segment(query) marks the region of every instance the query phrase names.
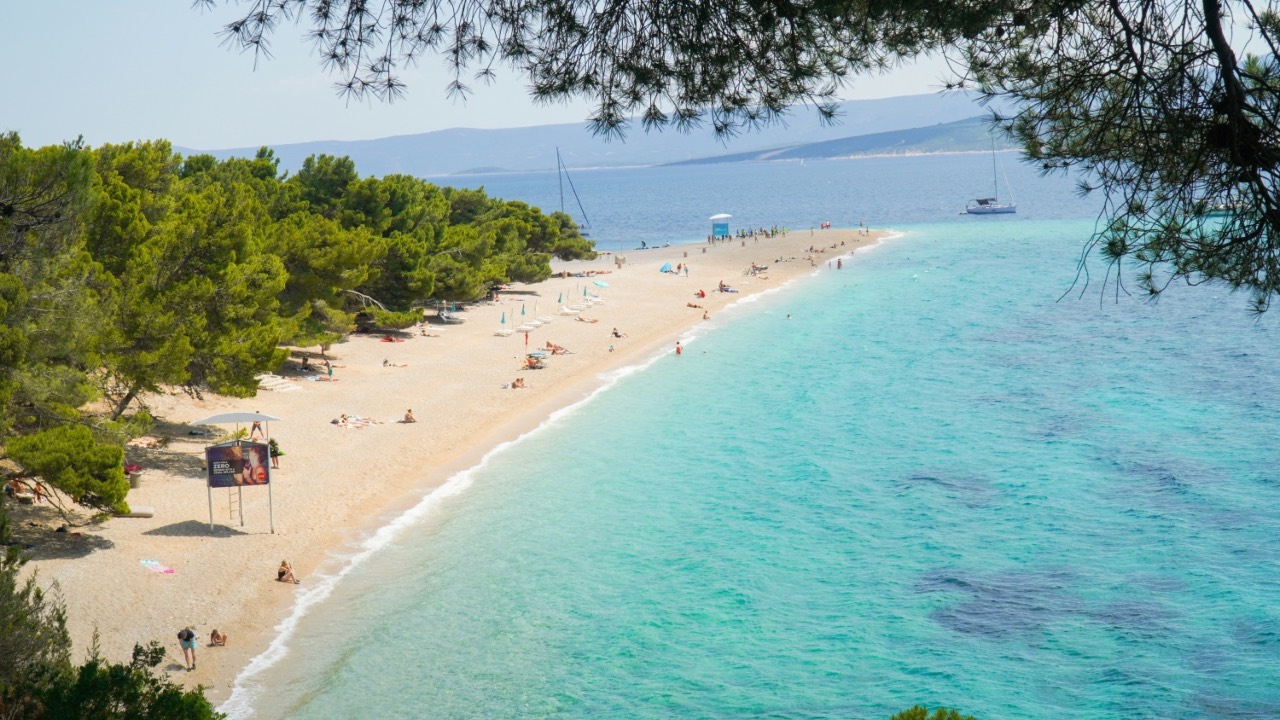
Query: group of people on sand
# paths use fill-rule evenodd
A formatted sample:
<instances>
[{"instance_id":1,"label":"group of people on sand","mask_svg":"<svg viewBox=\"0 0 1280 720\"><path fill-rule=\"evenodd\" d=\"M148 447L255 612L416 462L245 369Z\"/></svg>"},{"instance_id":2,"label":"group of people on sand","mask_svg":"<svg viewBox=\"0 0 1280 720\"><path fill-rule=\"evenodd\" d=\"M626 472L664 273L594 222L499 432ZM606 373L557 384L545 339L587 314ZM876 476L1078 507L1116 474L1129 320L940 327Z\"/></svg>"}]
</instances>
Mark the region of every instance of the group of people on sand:
<instances>
[{"instance_id":1,"label":"group of people on sand","mask_svg":"<svg viewBox=\"0 0 1280 720\"><path fill-rule=\"evenodd\" d=\"M194 671L196 667L196 651L198 644L197 635L193 626L187 625L176 634L183 653L184 662L188 671ZM225 647L229 639L227 635L214 628L210 633L209 643L210 647Z\"/></svg>"},{"instance_id":2,"label":"group of people on sand","mask_svg":"<svg viewBox=\"0 0 1280 720\"><path fill-rule=\"evenodd\" d=\"M194 626L188 625L177 633L178 638L187 670L192 671L196 669L196 653L198 641ZM287 559L281 561L277 571L277 582L301 584L289 562ZM209 647L225 647L228 642L228 635L215 628L210 632L209 641Z\"/></svg>"},{"instance_id":3,"label":"group of people on sand","mask_svg":"<svg viewBox=\"0 0 1280 720\"><path fill-rule=\"evenodd\" d=\"M367 425L378 424L377 420L342 413L338 418L330 421L329 423L341 428L348 428L361 429Z\"/></svg>"},{"instance_id":4,"label":"group of people on sand","mask_svg":"<svg viewBox=\"0 0 1280 720\"><path fill-rule=\"evenodd\" d=\"M513 389L526 389L532 386L527 385L523 377L517 377L510 383L503 387Z\"/></svg>"},{"instance_id":5,"label":"group of people on sand","mask_svg":"<svg viewBox=\"0 0 1280 720\"><path fill-rule=\"evenodd\" d=\"M24 495L30 495L36 503L41 503L45 502L45 491L39 482L32 482L29 487L18 479L12 478L5 486L4 492L9 497L14 498Z\"/></svg>"}]
</instances>

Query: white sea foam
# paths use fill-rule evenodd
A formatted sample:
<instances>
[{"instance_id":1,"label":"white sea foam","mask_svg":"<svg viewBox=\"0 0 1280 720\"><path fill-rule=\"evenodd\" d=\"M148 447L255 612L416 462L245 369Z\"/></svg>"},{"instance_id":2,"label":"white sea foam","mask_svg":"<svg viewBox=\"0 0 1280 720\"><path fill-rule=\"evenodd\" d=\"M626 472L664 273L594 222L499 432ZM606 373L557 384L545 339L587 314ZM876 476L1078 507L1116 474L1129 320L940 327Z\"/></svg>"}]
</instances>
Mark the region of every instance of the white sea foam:
<instances>
[{"instance_id":1,"label":"white sea foam","mask_svg":"<svg viewBox=\"0 0 1280 720\"><path fill-rule=\"evenodd\" d=\"M474 477L498 456L527 439L563 420L624 379L643 371L669 353L663 350L641 361L600 375L601 384L580 400L554 411L536 427L512 440L501 443L485 454L477 464L458 473L422 498L416 505L395 517L355 545L349 553L334 553L341 566L334 573L308 577L308 587L298 592L291 614L276 626L277 635L267 649L253 659L235 678L230 696L218 709L231 720L242 720L254 716L253 703L263 689L258 677L288 655L290 642L301 621L311 610L329 597L342 579L376 553L389 545L406 529L424 520L447 500L464 492L472 485Z\"/></svg>"}]
</instances>

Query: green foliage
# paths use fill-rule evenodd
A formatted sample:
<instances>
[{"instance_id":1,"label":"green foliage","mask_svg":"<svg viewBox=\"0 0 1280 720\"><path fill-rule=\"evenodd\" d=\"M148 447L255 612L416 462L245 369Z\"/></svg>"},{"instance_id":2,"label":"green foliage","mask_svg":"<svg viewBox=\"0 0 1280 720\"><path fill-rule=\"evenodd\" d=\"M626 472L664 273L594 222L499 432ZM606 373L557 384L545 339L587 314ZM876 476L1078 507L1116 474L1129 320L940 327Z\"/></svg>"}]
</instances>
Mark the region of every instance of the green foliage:
<instances>
[{"instance_id":1,"label":"green foliage","mask_svg":"<svg viewBox=\"0 0 1280 720\"><path fill-rule=\"evenodd\" d=\"M166 140L104 146L91 151L77 143L38 149L25 149L15 134L0 135L0 447L25 470L84 506L123 510L128 487L121 468L123 440L147 431L153 422L144 409L128 414L138 394L177 386L192 394L254 395L258 374L277 368L288 356L281 343L329 345L353 329L357 311L366 313L382 328L403 328L421 320L421 308L433 299L466 300L481 297L493 283L547 278L550 256L589 256L590 244L575 245L564 219L548 217L522 203L505 203L477 191L453 192L405 175L360 179L350 158L311 157L295 177L282 177L274 153L263 147L253 159L180 158ZM103 398L111 403L108 419L91 410ZM461 213L471 217L467 226L454 222Z\"/></svg>"},{"instance_id":2,"label":"green foliage","mask_svg":"<svg viewBox=\"0 0 1280 720\"><path fill-rule=\"evenodd\" d=\"M24 561L19 547L7 544L10 538L8 519L0 499L0 594L0 658L5 658L0 664L0 717L40 717L43 707L36 693L37 689L50 686L70 671L70 639L65 626L65 613L60 603L40 590L33 573L24 581L18 581L19 570Z\"/></svg>"},{"instance_id":3,"label":"green foliage","mask_svg":"<svg viewBox=\"0 0 1280 720\"><path fill-rule=\"evenodd\" d=\"M937 708L933 714L929 716L928 709L924 706L918 705L895 715L889 720L976 720L971 716L962 716L955 709Z\"/></svg>"},{"instance_id":4,"label":"green foliage","mask_svg":"<svg viewBox=\"0 0 1280 720\"><path fill-rule=\"evenodd\" d=\"M155 674L152 670L164 660L165 649L154 641L145 647L135 644L131 663L125 664L110 663L101 658L95 644L87 661L62 682L54 684L45 691L42 698L46 711L41 717L52 718L78 718L82 720L215 720L226 716L216 712L204 696L201 688L189 691L164 677Z\"/></svg>"},{"instance_id":5,"label":"green foliage","mask_svg":"<svg viewBox=\"0 0 1280 720\"><path fill-rule=\"evenodd\" d=\"M129 488L123 469L123 451L120 446L98 442L88 428L76 425L61 425L49 429L13 438L6 447L7 455L23 467L23 476L40 478L46 483L58 489L76 502L89 507L119 510L127 510L124 500Z\"/></svg>"}]
</instances>

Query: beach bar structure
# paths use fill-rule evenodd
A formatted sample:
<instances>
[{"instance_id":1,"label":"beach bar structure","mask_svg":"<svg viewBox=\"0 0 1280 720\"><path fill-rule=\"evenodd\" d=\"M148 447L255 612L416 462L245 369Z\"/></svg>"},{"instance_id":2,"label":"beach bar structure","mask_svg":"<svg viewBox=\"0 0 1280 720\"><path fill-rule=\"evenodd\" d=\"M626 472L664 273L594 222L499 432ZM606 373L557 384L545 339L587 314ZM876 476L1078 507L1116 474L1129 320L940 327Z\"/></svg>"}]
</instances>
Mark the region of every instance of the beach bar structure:
<instances>
[{"instance_id":1,"label":"beach bar structure","mask_svg":"<svg viewBox=\"0 0 1280 720\"><path fill-rule=\"evenodd\" d=\"M709 219L712 223L711 234L713 238L725 238L729 237L729 227L728 222L733 216L725 213L721 213L710 216Z\"/></svg>"},{"instance_id":2,"label":"beach bar structure","mask_svg":"<svg viewBox=\"0 0 1280 720\"><path fill-rule=\"evenodd\" d=\"M233 502L242 527L244 525L243 504L243 487L266 485L268 491L270 532L274 535L274 509L271 483L270 440L269 422L280 418L254 412L234 412L216 415L196 421L196 425L236 424L237 435L241 424L261 425L263 429L263 443L239 438L223 443L206 446L207 487L210 531L214 529L212 492L214 488L227 488L234 491Z\"/></svg>"}]
</instances>

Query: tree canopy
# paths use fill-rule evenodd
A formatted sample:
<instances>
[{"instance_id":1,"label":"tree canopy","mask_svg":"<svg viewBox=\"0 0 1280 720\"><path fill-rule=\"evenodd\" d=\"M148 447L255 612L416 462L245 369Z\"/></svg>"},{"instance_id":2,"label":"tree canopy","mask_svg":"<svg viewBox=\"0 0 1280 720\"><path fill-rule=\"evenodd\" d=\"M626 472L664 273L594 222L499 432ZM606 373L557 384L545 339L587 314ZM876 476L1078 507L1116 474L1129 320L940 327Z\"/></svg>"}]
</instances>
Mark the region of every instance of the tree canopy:
<instances>
[{"instance_id":1,"label":"tree canopy","mask_svg":"<svg viewBox=\"0 0 1280 720\"><path fill-rule=\"evenodd\" d=\"M542 280L550 275L550 258L593 257L593 248L566 216L487 196L482 190L452 191L411 177L361 178L349 157L313 156L292 178L280 172L274 154L264 147L254 158L219 161L206 154L183 158L164 140L87 148L78 142L37 149L24 148L16 134L0 135L0 453L21 468L9 473L28 483L41 483L82 506L120 511L127 507L122 444L150 427L146 410L129 412L139 394L167 387L237 396L255 394L258 374L277 368L287 355L282 345L329 344L354 329L356 316L374 302L373 320L387 327L406 327L421 319L423 305L435 300L473 301L498 282Z\"/></svg>"},{"instance_id":2,"label":"tree canopy","mask_svg":"<svg viewBox=\"0 0 1280 720\"><path fill-rule=\"evenodd\" d=\"M1137 260L1140 288L1156 296L1170 281L1216 281L1250 292L1257 311L1265 311L1280 288L1280 192L1276 180L1280 156L1280 87L1276 41L1280 20L1275 3L1234 0L1050 0L1046 2L919 0L694 0L677 4L635 0L595 3L549 0L512 3L495 0L254 0L225 27L231 45L267 54L272 35L289 19L304 24L322 63L336 74L343 94L393 99L405 92L402 70L426 54L440 54L455 72L448 93L464 94L505 67L528 79L533 97L548 101L585 97L594 103L591 125L598 132L619 133L635 118L645 127L690 127L707 119L720 134L775 121L793 104L808 104L830 118L838 90L858 77L924 54L946 57L954 75L940 80L948 87L971 87L1013 109L997 123L1022 143L1028 159L1048 171L1078 168L1082 191L1102 190L1106 197L1106 220L1094 243L1117 269L1115 289L1123 288L1120 259ZM216 0L194 0L202 7L230 4Z\"/></svg>"}]
</instances>

